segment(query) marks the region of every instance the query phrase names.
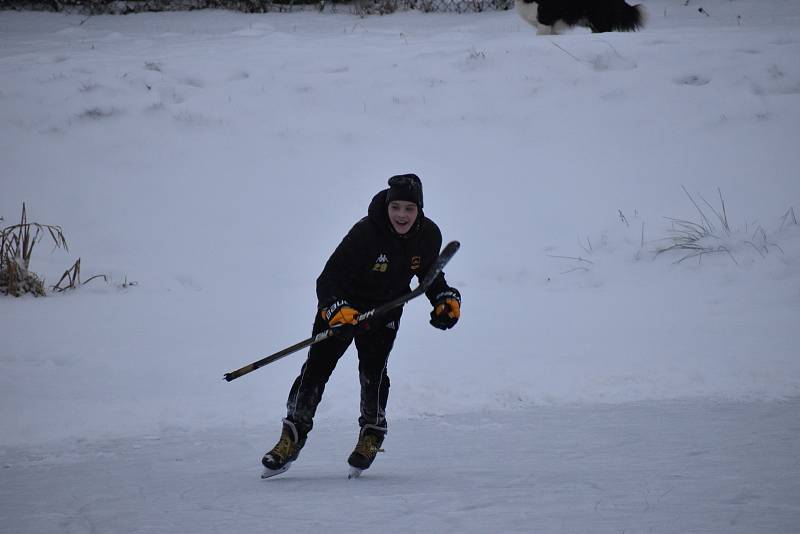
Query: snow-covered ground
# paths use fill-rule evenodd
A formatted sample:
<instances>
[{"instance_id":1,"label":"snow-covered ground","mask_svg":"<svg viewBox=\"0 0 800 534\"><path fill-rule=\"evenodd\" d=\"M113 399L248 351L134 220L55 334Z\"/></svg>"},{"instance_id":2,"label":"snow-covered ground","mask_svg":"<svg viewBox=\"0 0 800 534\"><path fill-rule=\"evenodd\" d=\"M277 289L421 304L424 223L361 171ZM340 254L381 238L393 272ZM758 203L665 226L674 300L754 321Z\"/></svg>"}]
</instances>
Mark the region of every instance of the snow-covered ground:
<instances>
[{"instance_id":1,"label":"snow-covered ground","mask_svg":"<svg viewBox=\"0 0 800 534\"><path fill-rule=\"evenodd\" d=\"M30 266L52 283L80 256L83 275L108 274L72 293L39 298L0 298L0 523L11 532L101 531L162 532L262 531L270 502L285 510L273 527L331 525L335 533L359 524L358 514L334 515L367 502L371 521L388 518L396 531L519 531L790 532L800 521L797 399L800 394L800 225L800 5L790 0L713 0L703 1L651 0L648 27L634 34L539 36L512 11L464 15L407 13L372 18L312 13L249 15L216 11L91 17L0 12L0 225L14 224L24 201L31 220L63 226L70 253L40 243ZM231 383L222 374L308 336L315 304L314 280L331 251L391 174L416 171L423 179L426 213L463 246L446 273L464 295L463 320L450 332L429 328L426 301L409 304L391 360L388 451L356 488L339 479L356 431L358 393L354 354L342 360L328 387L307 451L281 480L258 481L258 459L277 437L287 391L303 359L300 353ZM692 198L716 229L701 243L720 252L683 260L685 252L654 253L670 243L671 218L706 224ZM720 194L731 230L722 230Z\"/></svg>"}]
</instances>

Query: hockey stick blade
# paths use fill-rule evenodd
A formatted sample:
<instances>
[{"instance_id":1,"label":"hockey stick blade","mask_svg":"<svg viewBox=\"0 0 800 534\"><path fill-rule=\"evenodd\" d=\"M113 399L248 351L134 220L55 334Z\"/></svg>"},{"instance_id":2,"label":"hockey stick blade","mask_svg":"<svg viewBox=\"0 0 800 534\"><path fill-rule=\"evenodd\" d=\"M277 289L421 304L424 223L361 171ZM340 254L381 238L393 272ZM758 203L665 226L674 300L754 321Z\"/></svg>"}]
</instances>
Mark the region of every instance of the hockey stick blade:
<instances>
[{"instance_id":1,"label":"hockey stick blade","mask_svg":"<svg viewBox=\"0 0 800 534\"><path fill-rule=\"evenodd\" d=\"M356 324L372 319L400 306L424 293L441 273L446 265L460 248L460 242L452 241L446 245L422 279L417 287L409 293L366 312L356 317ZM231 372L224 374L223 379L229 382L302 349L322 341L334 335L337 327L333 327L257 361Z\"/></svg>"}]
</instances>

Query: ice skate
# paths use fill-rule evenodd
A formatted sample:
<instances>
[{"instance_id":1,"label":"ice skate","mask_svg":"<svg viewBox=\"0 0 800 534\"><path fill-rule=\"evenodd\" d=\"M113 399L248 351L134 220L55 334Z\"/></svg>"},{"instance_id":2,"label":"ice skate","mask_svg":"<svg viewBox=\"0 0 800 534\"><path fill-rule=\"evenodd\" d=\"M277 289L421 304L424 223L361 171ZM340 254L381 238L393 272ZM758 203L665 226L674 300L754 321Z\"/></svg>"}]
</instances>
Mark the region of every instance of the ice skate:
<instances>
[{"instance_id":1,"label":"ice skate","mask_svg":"<svg viewBox=\"0 0 800 534\"><path fill-rule=\"evenodd\" d=\"M369 429L362 429L359 435L359 438L355 448L348 458L348 463L350 467L348 478L358 478L362 472L370 467L378 452L384 452L381 448L384 437L383 433L378 433Z\"/></svg>"},{"instance_id":2,"label":"ice skate","mask_svg":"<svg viewBox=\"0 0 800 534\"><path fill-rule=\"evenodd\" d=\"M301 449L305 443L305 438L301 439L294 424L288 420L284 420L281 437L275 446L263 456L262 461L264 468L261 478L266 479L285 472L297 458Z\"/></svg>"}]
</instances>

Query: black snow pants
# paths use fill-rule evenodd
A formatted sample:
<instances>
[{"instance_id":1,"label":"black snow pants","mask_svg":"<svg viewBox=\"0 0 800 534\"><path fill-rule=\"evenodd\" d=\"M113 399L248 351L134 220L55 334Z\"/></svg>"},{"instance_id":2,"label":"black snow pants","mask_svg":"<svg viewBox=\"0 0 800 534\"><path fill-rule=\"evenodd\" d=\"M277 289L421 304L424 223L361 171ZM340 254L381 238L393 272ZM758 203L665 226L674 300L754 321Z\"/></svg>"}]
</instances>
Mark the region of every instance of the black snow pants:
<instances>
[{"instance_id":1,"label":"black snow pants","mask_svg":"<svg viewBox=\"0 0 800 534\"><path fill-rule=\"evenodd\" d=\"M356 328L354 339L357 348L359 362L360 396L360 411L359 424L362 429L367 429L380 434L385 434L387 427L385 412L390 384L387 372L387 361L395 339L399 322L399 313L397 318L376 321L367 329ZM353 340L343 340L333 337L310 347L307 359L292 386L287 402L287 419L294 423L301 437L305 437L312 429L315 412L323 394L325 386L339 359L345 352ZM328 328L328 324L317 314L313 328L313 336Z\"/></svg>"}]
</instances>

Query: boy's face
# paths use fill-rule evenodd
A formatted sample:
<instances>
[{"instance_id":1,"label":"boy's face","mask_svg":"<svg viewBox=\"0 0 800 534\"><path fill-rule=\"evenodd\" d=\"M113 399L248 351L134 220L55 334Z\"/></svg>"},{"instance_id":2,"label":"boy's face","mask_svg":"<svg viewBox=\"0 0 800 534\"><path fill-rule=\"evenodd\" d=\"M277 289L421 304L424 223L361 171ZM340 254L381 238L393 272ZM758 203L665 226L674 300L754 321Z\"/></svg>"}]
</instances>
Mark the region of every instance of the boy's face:
<instances>
[{"instance_id":1,"label":"boy's face","mask_svg":"<svg viewBox=\"0 0 800 534\"><path fill-rule=\"evenodd\" d=\"M418 210L417 205L412 202L399 200L389 202L388 209L388 214L390 222L397 234L404 235L412 228L418 215Z\"/></svg>"}]
</instances>

